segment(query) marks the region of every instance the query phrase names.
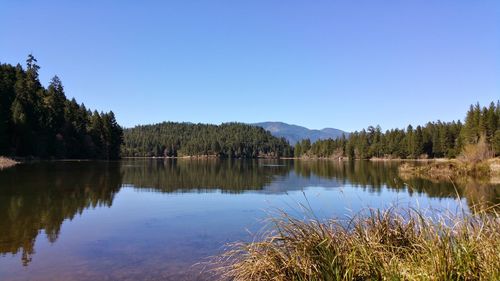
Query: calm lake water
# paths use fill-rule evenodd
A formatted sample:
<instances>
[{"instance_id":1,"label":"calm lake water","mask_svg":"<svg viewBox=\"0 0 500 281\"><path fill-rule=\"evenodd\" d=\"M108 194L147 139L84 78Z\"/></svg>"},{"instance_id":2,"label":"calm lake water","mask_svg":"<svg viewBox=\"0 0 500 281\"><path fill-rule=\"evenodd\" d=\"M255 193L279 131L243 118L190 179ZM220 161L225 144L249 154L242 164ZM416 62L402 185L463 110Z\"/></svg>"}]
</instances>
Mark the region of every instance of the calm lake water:
<instances>
[{"instance_id":1,"label":"calm lake water","mask_svg":"<svg viewBox=\"0 0 500 281\"><path fill-rule=\"evenodd\" d=\"M45 162L20 165L0 172L0 280L208 280L207 274L199 273L202 267L194 265L220 252L227 242L252 240L252 234L261 231L268 213L278 209L284 209L297 216L305 215L299 205L308 205L319 218L351 215L367 207L382 208L393 205L455 210L466 208L472 202L498 202L500 186L486 185L471 181L454 186L449 182L434 183L424 180L404 180L398 177L397 163L278 160L128 160L113 162ZM456 200L457 191L462 199Z\"/></svg>"}]
</instances>

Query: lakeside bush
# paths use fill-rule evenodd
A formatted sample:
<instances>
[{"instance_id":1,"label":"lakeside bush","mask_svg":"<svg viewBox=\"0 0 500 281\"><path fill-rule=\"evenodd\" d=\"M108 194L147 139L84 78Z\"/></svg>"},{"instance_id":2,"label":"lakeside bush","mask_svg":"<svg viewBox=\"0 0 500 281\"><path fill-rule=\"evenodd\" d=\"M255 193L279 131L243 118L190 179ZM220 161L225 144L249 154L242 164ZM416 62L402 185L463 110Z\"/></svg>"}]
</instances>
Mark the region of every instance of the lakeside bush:
<instances>
[{"instance_id":1,"label":"lakeside bush","mask_svg":"<svg viewBox=\"0 0 500 281\"><path fill-rule=\"evenodd\" d=\"M0 170L2 169L11 167L17 164L19 163L9 158L4 157L0 156Z\"/></svg>"},{"instance_id":2,"label":"lakeside bush","mask_svg":"<svg viewBox=\"0 0 500 281\"><path fill-rule=\"evenodd\" d=\"M272 220L272 230L259 241L248 243L236 243L231 245L228 250L215 260L215 271L218 276L230 280L274 280L278 281L309 280L500 280L500 218L498 213L482 211L471 214L432 216L413 209L399 209L391 208L387 210L370 210L346 221L338 219L323 221L314 218L306 221L284 214Z\"/></svg>"},{"instance_id":3,"label":"lakeside bush","mask_svg":"<svg viewBox=\"0 0 500 281\"><path fill-rule=\"evenodd\" d=\"M482 136L478 142L474 144L467 144L464 148L459 159L467 163L476 164L494 157L495 153L494 152L486 141L486 137Z\"/></svg>"}]
</instances>

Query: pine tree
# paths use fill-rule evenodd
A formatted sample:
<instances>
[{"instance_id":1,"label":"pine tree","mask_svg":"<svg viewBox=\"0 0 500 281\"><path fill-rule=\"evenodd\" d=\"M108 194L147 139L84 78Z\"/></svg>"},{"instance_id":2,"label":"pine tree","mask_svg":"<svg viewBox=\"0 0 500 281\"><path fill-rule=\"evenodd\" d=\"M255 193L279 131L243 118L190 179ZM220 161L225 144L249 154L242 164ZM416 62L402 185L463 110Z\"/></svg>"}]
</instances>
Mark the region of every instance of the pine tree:
<instances>
[{"instance_id":1,"label":"pine tree","mask_svg":"<svg viewBox=\"0 0 500 281\"><path fill-rule=\"evenodd\" d=\"M297 142L295 146L294 152L294 156L297 157L301 157L302 155L302 147L300 142Z\"/></svg>"},{"instance_id":2,"label":"pine tree","mask_svg":"<svg viewBox=\"0 0 500 281\"><path fill-rule=\"evenodd\" d=\"M104 132L104 151L106 159L116 159L120 157L120 145L123 141L123 132L121 128L116 121L114 113L112 111L108 113L103 115L102 119ZM162 155L159 152L158 155Z\"/></svg>"},{"instance_id":3,"label":"pine tree","mask_svg":"<svg viewBox=\"0 0 500 281\"><path fill-rule=\"evenodd\" d=\"M495 134L499 125L499 121L500 115L499 117L496 113L495 103L491 102L488 109L487 108L486 117L486 133L487 139L490 143L494 140Z\"/></svg>"},{"instance_id":4,"label":"pine tree","mask_svg":"<svg viewBox=\"0 0 500 281\"><path fill-rule=\"evenodd\" d=\"M406 157L412 158L416 158L415 139L413 129L414 128L410 125L408 125L406 132L406 138L405 136L406 144L406 149L407 153Z\"/></svg>"},{"instance_id":5,"label":"pine tree","mask_svg":"<svg viewBox=\"0 0 500 281\"><path fill-rule=\"evenodd\" d=\"M54 76L51 81L45 96L44 103L48 112L49 117L47 121L47 124L52 132L56 133L61 130L64 124L64 110L66 98L63 86L61 81L58 76Z\"/></svg>"},{"instance_id":6,"label":"pine tree","mask_svg":"<svg viewBox=\"0 0 500 281\"><path fill-rule=\"evenodd\" d=\"M95 115L82 104L78 104L75 99L67 100L61 80L56 76L51 80L47 90L40 84L38 72L40 68L37 64L37 60L30 54L26 62L27 66L25 71L19 64L15 67L7 64L0 65L0 153L15 156L25 156L71 158L107 157L102 154L102 139L104 128L100 123L99 114ZM108 148L112 153L111 157L115 158L120 155L121 129L114 119L114 114L110 114L110 120L112 131L111 143Z\"/></svg>"},{"instance_id":7,"label":"pine tree","mask_svg":"<svg viewBox=\"0 0 500 281\"><path fill-rule=\"evenodd\" d=\"M11 107L12 109L12 104L15 98L15 90L14 86L16 77L16 69L9 65L2 64L0 67L0 154L6 155L10 154L11 142L10 136L13 132L12 133L13 126L11 118L12 114Z\"/></svg>"},{"instance_id":8,"label":"pine tree","mask_svg":"<svg viewBox=\"0 0 500 281\"><path fill-rule=\"evenodd\" d=\"M414 136L414 154L415 158L417 158L424 153L423 135L422 128L421 126L417 126Z\"/></svg>"}]
</instances>

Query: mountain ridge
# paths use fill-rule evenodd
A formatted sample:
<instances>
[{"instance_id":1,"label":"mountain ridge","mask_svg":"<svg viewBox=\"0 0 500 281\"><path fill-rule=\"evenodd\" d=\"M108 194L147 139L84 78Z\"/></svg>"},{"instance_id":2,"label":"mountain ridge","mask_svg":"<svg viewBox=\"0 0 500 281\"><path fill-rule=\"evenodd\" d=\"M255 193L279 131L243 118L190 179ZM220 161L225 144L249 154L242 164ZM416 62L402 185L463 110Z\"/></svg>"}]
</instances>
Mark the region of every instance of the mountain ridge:
<instances>
[{"instance_id":1,"label":"mountain ridge","mask_svg":"<svg viewBox=\"0 0 500 281\"><path fill-rule=\"evenodd\" d=\"M342 137L343 133L347 137L349 133L339 129L334 128L312 129L305 127L293 124L289 124L284 122L278 121L268 121L264 122L253 123L250 125L261 127L268 131L272 134L277 137L282 137L286 138L288 142L292 145L303 139L310 139L312 143L321 139L325 139Z\"/></svg>"}]
</instances>

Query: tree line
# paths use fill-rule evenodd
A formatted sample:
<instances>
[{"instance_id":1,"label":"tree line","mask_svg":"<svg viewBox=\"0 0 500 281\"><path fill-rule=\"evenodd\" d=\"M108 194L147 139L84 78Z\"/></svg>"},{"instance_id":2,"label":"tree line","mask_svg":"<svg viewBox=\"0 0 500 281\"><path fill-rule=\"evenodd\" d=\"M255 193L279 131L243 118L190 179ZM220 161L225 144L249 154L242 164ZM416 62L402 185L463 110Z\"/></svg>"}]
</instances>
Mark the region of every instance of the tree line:
<instances>
[{"instance_id":1,"label":"tree line","mask_svg":"<svg viewBox=\"0 0 500 281\"><path fill-rule=\"evenodd\" d=\"M284 138L276 138L262 128L240 123L229 123L217 125L165 122L158 124L134 127L123 131L117 122L112 111L106 113L89 110L74 99L67 99L60 79L55 75L47 88L43 87L39 80L37 60L30 54L27 59L26 70L20 65L0 64L0 155L19 157L64 158L90 158L113 159L123 156L155 156L159 157L194 156L215 156L223 158L294 157L347 157L352 159L385 158L418 158L455 157L459 155L467 144L475 144L482 140L490 147L495 155L500 155L500 104L492 102L489 106L471 105L464 122L459 121L445 122L430 122L422 126L414 127L410 125L405 129L393 129L382 132L381 126L367 128L336 139L319 140L313 143L308 139L300 141L292 148Z\"/></svg>"},{"instance_id":2,"label":"tree line","mask_svg":"<svg viewBox=\"0 0 500 281\"><path fill-rule=\"evenodd\" d=\"M293 149L284 138L276 138L262 128L240 123L225 123L220 125L164 122L159 124L138 126L124 130L124 143L122 147L122 156L164 157L193 156L214 156L222 158L246 158L269 157L285 157L293 156Z\"/></svg>"},{"instance_id":3,"label":"tree line","mask_svg":"<svg viewBox=\"0 0 500 281\"><path fill-rule=\"evenodd\" d=\"M437 158L442 157L453 158L459 156L466 144L475 144L482 140L487 143L495 155L500 155L500 104L498 103L491 102L488 107L482 107L478 104L472 105L467 113L464 125L460 120L449 122L429 122L425 125L414 127L410 125L405 129L393 129L383 132L380 126L370 126L366 129L352 133L348 137L344 136L340 138L323 140L312 143L308 139L298 142L294 148L295 157L347 157L351 159L367 159L375 157L384 158Z\"/></svg>"},{"instance_id":4,"label":"tree line","mask_svg":"<svg viewBox=\"0 0 500 281\"><path fill-rule=\"evenodd\" d=\"M68 100L65 95L64 88L60 79L55 75L47 88L43 87L39 79L37 60L30 54L26 61L26 70L20 65L0 64L0 155L19 157L64 158L91 158L114 159L120 157L120 147L123 136L122 128L118 125L113 112L101 113L86 108L84 104L78 104L75 99Z\"/></svg>"}]
</instances>

